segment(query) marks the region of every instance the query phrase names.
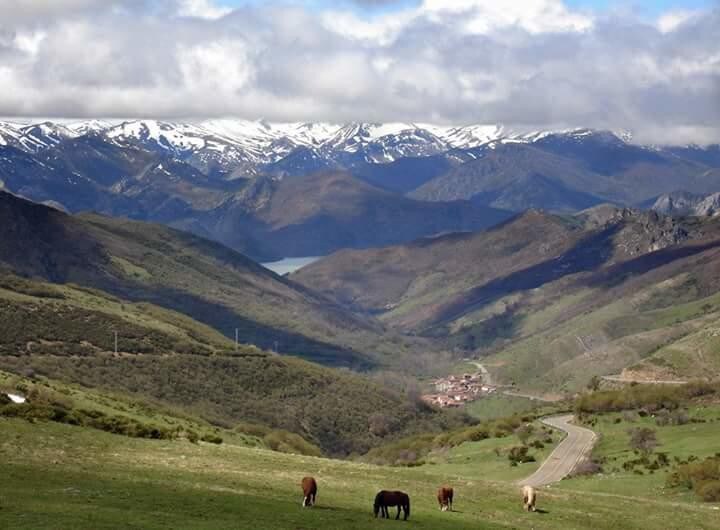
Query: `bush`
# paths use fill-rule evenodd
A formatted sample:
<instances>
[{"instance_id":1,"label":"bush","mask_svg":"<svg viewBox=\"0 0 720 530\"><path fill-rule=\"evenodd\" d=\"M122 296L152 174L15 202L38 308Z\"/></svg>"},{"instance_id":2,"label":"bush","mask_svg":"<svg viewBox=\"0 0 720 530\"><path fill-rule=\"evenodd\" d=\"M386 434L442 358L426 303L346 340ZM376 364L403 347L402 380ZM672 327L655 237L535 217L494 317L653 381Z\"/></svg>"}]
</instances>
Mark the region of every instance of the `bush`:
<instances>
[{"instance_id":1,"label":"bush","mask_svg":"<svg viewBox=\"0 0 720 530\"><path fill-rule=\"evenodd\" d=\"M509 450L508 455L511 465L516 465L519 463L523 463L532 462L536 461L535 457L528 453L528 446L514 446Z\"/></svg>"},{"instance_id":2,"label":"bush","mask_svg":"<svg viewBox=\"0 0 720 530\"><path fill-rule=\"evenodd\" d=\"M514 430L514 433L521 442L525 445L534 432L534 427L530 424L525 424L518 427Z\"/></svg>"},{"instance_id":3,"label":"bush","mask_svg":"<svg viewBox=\"0 0 720 530\"><path fill-rule=\"evenodd\" d=\"M600 463L596 460L592 458L586 459L581 461L576 467L571 474L571 477L584 476L588 476L600 473L602 473L603 469Z\"/></svg>"},{"instance_id":4,"label":"bush","mask_svg":"<svg viewBox=\"0 0 720 530\"><path fill-rule=\"evenodd\" d=\"M638 419L638 414L632 411L623 411L622 416L622 420L629 423L633 423L637 421Z\"/></svg>"},{"instance_id":5,"label":"bush","mask_svg":"<svg viewBox=\"0 0 720 530\"><path fill-rule=\"evenodd\" d=\"M287 453L321 457L323 452L316 446L305 440L299 435L287 431L275 430L265 436L264 441L269 448L275 451Z\"/></svg>"},{"instance_id":6,"label":"bush","mask_svg":"<svg viewBox=\"0 0 720 530\"><path fill-rule=\"evenodd\" d=\"M201 438L202 441L215 444L222 444L223 442L223 438L215 434L207 433L209 434L204 434Z\"/></svg>"},{"instance_id":7,"label":"bush","mask_svg":"<svg viewBox=\"0 0 720 530\"><path fill-rule=\"evenodd\" d=\"M658 445L656 434L654 430L646 427L642 427L638 428L634 428L627 431L630 436L630 440L629 443L631 448L646 455L652 452Z\"/></svg>"},{"instance_id":8,"label":"bush","mask_svg":"<svg viewBox=\"0 0 720 530\"><path fill-rule=\"evenodd\" d=\"M697 495L707 502L715 502L720 501L720 457L716 456L707 458L702 461L695 460L690 462L678 465L672 474L667 477L667 484L670 487L680 487L695 491Z\"/></svg>"},{"instance_id":9,"label":"bush","mask_svg":"<svg viewBox=\"0 0 720 530\"><path fill-rule=\"evenodd\" d=\"M101 411L67 408L58 404L51 404L40 398L39 400L22 404L11 404L0 407L0 416L13 417L18 417L31 421L49 421L93 428L116 434L132 437L156 439L171 439L176 437L176 433L163 427L143 423L128 417L120 415L107 415ZM42 392L35 395L42 396Z\"/></svg>"},{"instance_id":10,"label":"bush","mask_svg":"<svg viewBox=\"0 0 720 530\"><path fill-rule=\"evenodd\" d=\"M198 443L199 439L199 437L198 433L192 430L188 430L187 432L186 430L186 437L188 441L194 444Z\"/></svg>"},{"instance_id":11,"label":"bush","mask_svg":"<svg viewBox=\"0 0 720 530\"><path fill-rule=\"evenodd\" d=\"M720 480L715 480L702 483L698 488L697 493L705 502L720 502Z\"/></svg>"},{"instance_id":12,"label":"bush","mask_svg":"<svg viewBox=\"0 0 720 530\"><path fill-rule=\"evenodd\" d=\"M270 433L272 429L266 426L261 425L252 423L241 423L236 426L234 430L239 433L247 434L247 435L261 438Z\"/></svg>"},{"instance_id":13,"label":"bush","mask_svg":"<svg viewBox=\"0 0 720 530\"><path fill-rule=\"evenodd\" d=\"M676 410L683 403L696 398L720 393L720 386L716 383L694 382L686 385L634 385L616 390L608 390L589 393L583 395L576 401L575 408L578 414L588 413L613 412L641 409L640 417L659 410L666 409L670 411Z\"/></svg>"}]
</instances>

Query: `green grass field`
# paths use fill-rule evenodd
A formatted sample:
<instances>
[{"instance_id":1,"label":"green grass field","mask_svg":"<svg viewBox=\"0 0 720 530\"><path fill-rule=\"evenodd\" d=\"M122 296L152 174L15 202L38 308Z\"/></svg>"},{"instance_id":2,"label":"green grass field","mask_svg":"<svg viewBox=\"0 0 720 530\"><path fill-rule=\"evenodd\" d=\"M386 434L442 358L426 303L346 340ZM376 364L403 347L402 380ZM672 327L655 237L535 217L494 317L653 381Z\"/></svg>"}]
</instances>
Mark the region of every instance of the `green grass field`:
<instances>
[{"instance_id":1,"label":"green grass field","mask_svg":"<svg viewBox=\"0 0 720 530\"><path fill-rule=\"evenodd\" d=\"M682 499L694 499L693 493L666 489L665 483L668 473L672 472L672 467L662 468L653 472L639 467L642 475L623 469L622 464L637 457L630 448L628 429L645 426L654 429L659 444L654 453L667 453L673 462L676 458L686 460L691 457L704 458L720 452L720 406L694 406L689 409L689 417L703 422L683 425L658 426L652 417L636 417L631 421L626 421L620 413L607 414L596 416L598 422L591 428L601 433L601 437L594 451L594 456L604 460L602 475L586 478L577 478L563 481L560 486L564 489L581 489L601 493L637 494L650 497L666 497Z\"/></svg>"},{"instance_id":2,"label":"green grass field","mask_svg":"<svg viewBox=\"0 0 720 530\"><path fill-rule=\"evenodd\" d=\"M540 513L523 513L514 475L489 471L499 463L488 462L491 440L463 446L449 454L446 462L414 468L382 467L343 461L283 454L230 443L217 445L179 441L155 441L123 437L89 429L54 423L32 423L16 419L0 419L0 529L114 529L118 528L199 529L349 529L384 528L396 524L427 530L494 528L535 528L539 529L624 528L720 528L720 519L711 506L676 497L576 492L570 483L541 490L539 498ZM381 488L406 490L412 498L412 513L409 523L375 520L371 512L373 495ZM319 484L318 507L302 509L299 480L308 473L316 477ZM433 498L437 487L447 482L456 488L455 513L440 513Z\"/></svg>"},{"instance_id":3,"label":"green grass field","mask_svg":"<svg viewBox=\"0 0 720 530\"><path fill-rule=\"evenodd\" d=\"M480 420L490 420L498 418L506 417L511 415L534 411L543 405L541 403L526 398L495 394L467 404L463 407L463 411Z\"/></svg>"}]
</instances>

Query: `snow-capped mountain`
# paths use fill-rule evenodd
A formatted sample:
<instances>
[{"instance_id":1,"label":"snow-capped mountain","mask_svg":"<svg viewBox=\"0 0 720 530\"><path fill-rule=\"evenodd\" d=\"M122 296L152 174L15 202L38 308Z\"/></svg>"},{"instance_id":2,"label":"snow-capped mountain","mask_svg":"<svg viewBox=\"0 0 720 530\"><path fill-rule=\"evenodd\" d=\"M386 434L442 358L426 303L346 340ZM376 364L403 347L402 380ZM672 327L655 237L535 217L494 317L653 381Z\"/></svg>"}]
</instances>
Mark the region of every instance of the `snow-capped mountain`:
<instances>
[{"instance_id":1,"label":"snow-capped mountain","mask_svg":"<svg viewBox=\"0 0 720 530\"><path fill-rule=\"evenodd\" d=\"M20 129L21 135L18 141L19 145L25 150L29 152L38 152L57 145L64 140L72 138L76 136L74 132L62 125L50 122L44 122L25 126Z\"/></svg>"},{"instance_id":2,"label":"snow-capped mountain","mask_svg":"<svg viewBox=\"0 0 720 530\"><path fill-rule=\"evenodd\" d=\"M340 160L350 160L355 162L384 163L392 162L400 158L411 157L431 156L447 150L449 145L427 129L410 123L391 123L387 124L369 123L352 123L342 127L322 145L322 150L328 157Z\"/></svg>"},{"instance_id":3,"label":"snow-capped mountain","mask_svg":"<svg viewBox=\"0 0 720 530\"><path fill-rule=\"evenodd\" d=\"M390 235L407 238L481 226L499 210L519 212L531 207L569 213L607 202L630 206L642 204L649 208L658 196L680 189L704 195L720 190L720 146L671 148L633 144L625 133L587 129L520 131L497 125L441 126L418 123L271 123L266 121L222 120L183 122L148 120L116 121L87 120L24 124L0 122L0 186L38 202L52 201L72 212L92 210L108 214L161 222L209 236L240 249L252 249L256 256L282 256L287 252L327 252L341 247L386 244ZM716 196L700 206L702 211L718 211ZM467 216L457 217L458 208L466 210Z\"/></svg>"},{"instance_id":4,"label":"snow-capped mountain","mask_svg":"<svg viewBox=\"0 0 720 530\"><path fill-rule=\"evenodd\" d=\"M476 125L461 127L441 127L430 125L422 125L425 129L430 131L452 148L457 149L470 149L480 147L501 139L507 136L505 127L501 125Z\"/></svg>"},{"instance_id":5,"label":"snow-capped mountain","mask_svg":"<svg viewBox=\"0 0 720 530\"><path fill-rule=\"evenodd\" d=\"M660 196L651 207L651 209L663 214L677 216L716 216L720 215L720 192L713 193L708 195L696 194L685 192L676 192Z\"/></svg>"},{"instance_id":6,"label":"snow-capped mountain","mask_svg":"<svg viewBox=\"0 0 720 530\"><path fill-rule=\"evenodd\" d=\"M19 129L17 125L11 123L5 122L0 122L0 146L9 145L16 145L22 135L22 133Z\"/></svg>"},{"instance_id":7,"label":"snow-capped mountain","mask_svg":"<svg viewBox=\"0 0 720 530\"><path fill-rule=\"evenodd\" d=\"M108 121L92 119L94 120L88 120L73 122L66 124L66 128L68 129L78 136L80 136L91 133L101 133L113 127L112 123Z\"/></svg>"},{"instance_id":8,"label":"snow-capped mountain","mask_svg":"<svg viewBox=\"0 0 720 530\"><path fill-rule=\"evenodd\" d=\"M367 123L355 122L343 125L324 123L273 123L262 120L215 119L194 123L171 122L151 120L136 120L117 123L100 120L88 120L63 124L48 122L24 126L0 121L0 143L17 145L28 152L35 152L57 144L64 139L77 137L91 133L100 135L118 145L132 144L148 149L186 158L195 156L228 166L235 164L256 164L265 165L277 162L300 147L310 148L329 160L344 162L389 163L401 158L430 156L452 150L470 150L501 143L535 143L553 135L578 140L595 132L588 129L518 133L499 125L476 125L456 127L408 123ZM607 133L620 142L628 142L629 138L619 134Z\"/></svg>"}]
</instances>

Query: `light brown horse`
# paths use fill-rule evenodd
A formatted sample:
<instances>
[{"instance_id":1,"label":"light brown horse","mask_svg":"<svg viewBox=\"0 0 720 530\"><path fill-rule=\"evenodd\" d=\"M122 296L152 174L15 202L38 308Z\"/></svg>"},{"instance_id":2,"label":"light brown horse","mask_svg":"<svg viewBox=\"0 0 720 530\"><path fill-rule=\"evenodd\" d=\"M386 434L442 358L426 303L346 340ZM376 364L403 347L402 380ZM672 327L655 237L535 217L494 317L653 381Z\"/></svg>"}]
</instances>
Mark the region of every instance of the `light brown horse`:
<instances>
[{"instance_id":1,"label":"light brown horse","mask_svg":"<svg viewBox=\"0 0 720 530\"><path fill-rule=\"evenodd\" d=\"M532 486L526 485L522 488L523 500L523 506L526 511L536 511L535 505L537 496L536 491Z\"/></svg>"},{"instance_id":2,"label":"light brown horse","mask_svg":"<svg viewBox=\"0 0 720 530\"><path fill-rule=\"evenodd\" d=\"M314 505L316 501L317 491L318 490L316 481L313 477L307 476L302 479L301 484L304 496L302 506L305 507Z\"/></svg>"},{"instance_id":3,"label":"light brown horse","mask_svg":"<svg viewBox=\"0 0 720 530\"><path fill-rule=\"evenodd\" d=\"M374 514L377 519L379 512L382 518L389 518L388 507L397 506L398 511L395 519L398 520L402 510L404 513L404 520L407 520L410 514L410 501L409 497L406 493L399 491L390 491L382 490L376 494L374 505Z\"/></svg>"},{"instance_id":4,"label":"light brown horse","mask_svg":"<svg viewBox=\"0 0 720 530\"><path fill-rule=\"evenodd\" d=\"M443 486L438 489L437 496L441 511L452 511L453 497L454 493L453 488L447 486Z\"/></svg>"}]
</instances>

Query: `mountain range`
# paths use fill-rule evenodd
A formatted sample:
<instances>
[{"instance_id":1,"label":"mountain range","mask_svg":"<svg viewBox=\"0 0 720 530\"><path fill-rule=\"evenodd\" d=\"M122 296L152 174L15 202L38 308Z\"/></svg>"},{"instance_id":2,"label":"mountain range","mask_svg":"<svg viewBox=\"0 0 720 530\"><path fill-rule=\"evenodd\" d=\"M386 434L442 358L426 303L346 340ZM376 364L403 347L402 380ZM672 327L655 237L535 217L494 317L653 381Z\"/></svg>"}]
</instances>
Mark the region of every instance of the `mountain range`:
<instances>
[{"instance_id":1,"label":"mountain range","mask_svg":"<svg viewBox=\"0 0 720 530\"><path fill-rule=\"evenodd\" d=\"M326 254L344 248L364 248L403 243L421 237L486 228L530 207L557 212L574 212L607 202L624 206L642 205L664 194L679 191L700 194L717 192L720 181L718 146L663 147L634 145L627 134L582 129L517 133L500 126L442 127L407 123L383 124L268 123L263 121L213 120L195 123L177 123L142 120L117 123L95 120L71 123L0 124L0 188L69 212L89 211L170 225L216 240L259 260Z\"/></svg>"},{"instance_id":2,"label":"mountain range","mask_svg":"<svg viewBox=\"0 0 720 530\"><path fill-rule=\"evenodd\" d=\"M292 280L320 291L356 313L371 314L393 329L442 341L446 348L456 348L458 356L481 356L500 382L547 391L576 391L592 377L624 372L640 379L680 379L718 373L720 363L716 345L720 321L720 224L717 217L672 217L653 212L602 205L571 215L556 215L531 209L491 229L471 234L453 234L380 249L342 251L314 263L289 276Z\"/></svg>"}]
</instances>

